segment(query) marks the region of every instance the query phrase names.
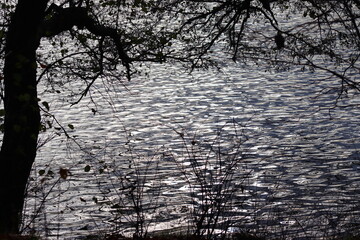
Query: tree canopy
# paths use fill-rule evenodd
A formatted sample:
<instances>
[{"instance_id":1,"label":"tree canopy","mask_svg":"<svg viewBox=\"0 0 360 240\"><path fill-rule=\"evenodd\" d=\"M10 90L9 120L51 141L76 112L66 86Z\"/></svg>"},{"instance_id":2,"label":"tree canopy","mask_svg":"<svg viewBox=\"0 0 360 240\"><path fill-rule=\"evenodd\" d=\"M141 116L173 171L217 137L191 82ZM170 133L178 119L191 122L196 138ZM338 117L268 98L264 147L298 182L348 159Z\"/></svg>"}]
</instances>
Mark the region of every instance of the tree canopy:
<instances>
[{"instance_id":1,"label":"tree canopy","mask_svg":"<svg viewBox=\"0 0 360 240\"><path fill-rule=\"evenodd\" d=\"M55 93L60 92L65 84L81 84L82 88L77 92L73 91L74 100L70 102L74 105L86 97L94 83L100 79L113 83L131 80L136 77L140 70L140 66L149 62L179 62L190 70L194 68L216 66L222 61L239 61L249 64L264 64L273 70L286 70L294 66L300 66L305 70L318 70L327 72L331 76L339 79L338 92L339 97L353 90L358 91L360 35L359 24L360 0L220 0L209 1L189 0L172 0L168 1L150 0L3 0L0 6L0 65L4 72L0 74L1 86L1 98L5 108L0 111L3 135L0 159L0 167L5 167L9 171L0 177L0 233L18 232L18 227L26 181L36 154L36 143L40 127L39 109L36 89L39 82L47 84ZM41 106L48 110L48 103L43 102ZM224 60L220 60L213 55L222 56Z\"/></svg>"},{"instance_id":2,"label":"tree canopy","mask_svg":"<svg viewBox=\"0 0 360 240\"><path fill-rule=\"evenodd\" d=\"M341 79L342 94L346 88L357 88L357 83L352 76L358 69L357 64L360 32L358 28L359 1L287 1L257 0L189 1L174 0L170 1L143 0L125 1L68 1L49 1L45 20L41 28L43 39L40 47L47 51L39 51L37 61L40 67L38 82L42 78L50 82L56 82L57 78L49 76L60 75L70 79L75 78L85 82L83 92L86 93L88 85L101 76L128 80L136 74L136 63L149 62L179 61L186 63L188 67L201 67L211 65L211 56L215 45L235 61L264 61L270 63L273 68L285 69L293 64L300 65L310 69L322 69ZM6 1L2 6L3 17L1 37L4 46L6 30L10 23L10 14L16 5L16 1Z\"/></svg>"}]
</instances>

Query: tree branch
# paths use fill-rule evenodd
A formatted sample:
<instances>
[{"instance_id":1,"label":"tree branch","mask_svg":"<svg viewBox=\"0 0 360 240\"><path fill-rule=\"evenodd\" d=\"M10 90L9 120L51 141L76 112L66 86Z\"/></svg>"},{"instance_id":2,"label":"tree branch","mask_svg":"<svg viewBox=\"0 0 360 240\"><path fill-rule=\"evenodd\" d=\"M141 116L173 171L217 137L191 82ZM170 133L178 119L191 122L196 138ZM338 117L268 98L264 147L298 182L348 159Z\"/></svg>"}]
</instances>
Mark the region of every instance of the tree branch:
<instances>
[{"instance_id":1,"label":"tree branch","mask_svg":"<svg viewBox=\"0 0 360 240\"><path fill-rule=\"evenodd\" d=\"M123 44L121 40L121 35L117 29L99 24L96 20L89 16L86 8L81 7L77 7L63 8L56 5L52 4L47 11L48 15L48 19L43 22L41 30L41 35L44 37L52 37L57 35L62 32L71 30L75 26L81 29L85 28L91 33L97 36L105 37L109 37L112 39L117 51L118 56L121 60L122 64L126 69L127 77L129 81L131 79L130 72L130 65L132 60L127 54L124 48Z\"/></svg>"}]
</instances>

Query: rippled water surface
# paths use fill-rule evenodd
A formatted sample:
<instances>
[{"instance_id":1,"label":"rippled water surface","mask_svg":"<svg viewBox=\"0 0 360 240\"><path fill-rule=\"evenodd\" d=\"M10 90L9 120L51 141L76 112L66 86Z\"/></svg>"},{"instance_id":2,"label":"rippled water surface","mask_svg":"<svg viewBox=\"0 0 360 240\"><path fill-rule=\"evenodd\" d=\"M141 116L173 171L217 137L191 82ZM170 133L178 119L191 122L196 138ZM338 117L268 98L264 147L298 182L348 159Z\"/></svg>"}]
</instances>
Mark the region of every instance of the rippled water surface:
<instances>
[{"instance_id":1,"label":"rippled water surface","mask_svg":"<svg viewBox=\"0 0 360 240\"><path fill-rule=\"evenodd\" d=\"M235 172L234 185L239 190L234 196L233 210L227 216L232 222L231 230L254 230L272 233L271 237L291 236L319 238L346 228L356 229L359 223L360 206L358 200L360 177L360 141L359 97L353 95L339 100L338 105L353 105L347 108L335 107L337 91L325 91L337 86L337 81L323 81L327 76L321 72L302 72L296 69L286 72L270 73L256 67L230 63L220 71L202 70L187 74L177 66L157 65L152 66L148 77L140 77L124 84L103 85L100 81L91 96L93 104L89 96L79 104L72 107L58 94L44 93L42 98L47 100L53 113L79 145L63 136L57 136L39 150L32 183L38 190L27 202L29 215L36 209L42 209L30 227L35 227L55 239L61 239L100 233L105 229L115 229L116 225L131 232L130 224L135 218L132 209L121 208L122 214L115 215L118 206L129 204L122 190L129 181L143 179L145 213L152 221L149 230L168 229L186 225L191 215L190 192L198 192L197 188L188 185L181 170L191 172L191 164L185 151L181 136L185 139L196 139L204 152L208 151L219 130L224 126L222 136L229 135L228 140L248 138L240 147L241 156ZM54 171L55 177L40 184L42 177L38 172L43 169ZM70 176L65 180L60 178L56 184L59 168L70 169ZM42 206L40 201L46 197L46 201ZM72 124L74 129L69 128L67 124ZM50 131L41 137L49 136Z\"/></svg>"}]
</instances>

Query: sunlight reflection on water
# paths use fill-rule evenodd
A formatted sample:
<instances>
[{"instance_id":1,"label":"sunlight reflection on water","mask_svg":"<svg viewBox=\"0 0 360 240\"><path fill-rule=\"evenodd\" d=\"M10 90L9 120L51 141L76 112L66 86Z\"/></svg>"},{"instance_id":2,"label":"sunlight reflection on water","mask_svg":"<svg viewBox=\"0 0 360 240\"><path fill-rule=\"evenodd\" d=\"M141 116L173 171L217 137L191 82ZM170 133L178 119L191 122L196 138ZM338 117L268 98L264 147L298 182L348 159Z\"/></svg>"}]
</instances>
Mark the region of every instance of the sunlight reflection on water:
<instances>
[{"instance_id":1,"label":"sunlight reflection on water","mask_svg":"<svg viewBox=\"0 0 360 240\"><path fill-rule=\"evenodd\" d=\"M315 78L320 75L304 72L274 73L264 72L254 69L244 69L234 63L221 72L197 71L192 76L179 72L172 65L170 74L166 65L153 67L149 79L137 79L127 84L129 91L124 91L120 85L110 106L104 97L95 92L91 95L99 107L95 116L90 110L94 105L85 101L71 108L57 96L46 94L41 99L49 99L52 111L63 125L73 124L76 128L69 131L89 154L85 154L64 137L58 137L39 150L35 172L47 166L56 172L59 167L70 168L71 176L53 188L35 225L44 229L51 235L70 236L97 233L103 228L112 227L111 207L101 203L115 201L119 196L119 180L131 175L132 168L128 148L130 142L133 148L131 154L144 155L147 160L162 148L181 158L183 147L178 135L174 130L187 132L190 136L194 134L205 141L203 147L210 146L216 130L234 119L242 125L242 130L249 139L244 145L243 158L236 178L244 185L244 194L237 196L242 204L232 215L232 219L238 219L239 229L262 229L267 232L275 231L275 238L279 232L293 234L323 234L332 218L337 216L339 225L360 224L355 220L359 212L359 206L355 199L359 191L359 173L360 159L358 154L360 126L359 111L357 107L345 109L333 108L336 94L332 95L315 94L325 86ZM147 169L148 196L157 197L156 207L155 211L148 214L158 222L154 229L175 227L187 222L189 186L185 184L178 167L171 157ZM117 172L102 174L97 173L104 161L115 165ZM39 202L29 199L29 210L39 207ZM48 186L37 194L40 200L49 190L51 180ZM157 192L151 185L161 184L161 191ZM84 172L85 165L92 165L90 173ZM353 98L340 100L346 103L358 101ZM189 162L184 162L183 167L189 168ZM337 83L328 81L328 86ZM35 180L40 178L34 174ZM333 230L339 229L334 225Z\"/></svg>"}]
</instances>

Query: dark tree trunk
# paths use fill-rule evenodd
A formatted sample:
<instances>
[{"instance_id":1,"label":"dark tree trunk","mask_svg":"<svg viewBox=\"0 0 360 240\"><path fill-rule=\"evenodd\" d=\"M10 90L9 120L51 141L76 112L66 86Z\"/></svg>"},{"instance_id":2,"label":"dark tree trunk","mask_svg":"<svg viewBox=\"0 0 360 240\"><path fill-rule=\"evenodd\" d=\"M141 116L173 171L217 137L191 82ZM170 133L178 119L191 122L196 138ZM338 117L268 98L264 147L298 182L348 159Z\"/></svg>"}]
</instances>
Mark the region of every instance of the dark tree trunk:
<instances>
[{"instance_id":1,"label":"dark tree trunk","mask_svg":"<svg viewBox=\"0 0 360 240\"><path fill-rule=\"evenodd\" d=\"M36 82L36 49L38 48L40 39L39 32L39 27L43 19L48 0L19 0L17 6L7 33L6 46L6 53L4 71L5 97L4 103L5 109L5 117L3 141L0 154L0 234L18 233L21 220L21 214L23 209L24 195L27 182L36 154L37 141L39 130L40 116L37 97Z\"/></svg>"}]
</instances>

